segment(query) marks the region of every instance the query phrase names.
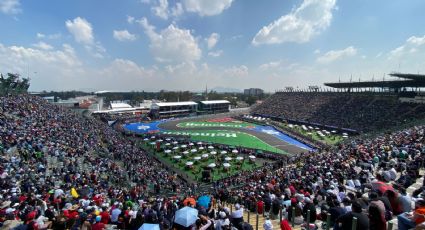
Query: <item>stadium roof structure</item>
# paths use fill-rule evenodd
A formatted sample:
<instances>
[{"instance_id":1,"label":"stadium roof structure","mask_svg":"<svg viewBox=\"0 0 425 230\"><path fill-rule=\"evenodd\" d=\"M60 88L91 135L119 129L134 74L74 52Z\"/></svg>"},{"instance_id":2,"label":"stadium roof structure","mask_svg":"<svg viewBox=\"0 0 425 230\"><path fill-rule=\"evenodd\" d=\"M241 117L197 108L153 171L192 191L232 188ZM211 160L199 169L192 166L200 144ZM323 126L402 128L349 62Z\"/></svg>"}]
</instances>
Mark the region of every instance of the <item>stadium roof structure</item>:
<instances>
[{"instance_id":1,"label":"stadium roof structure","mask_svg":"<svg viewBox=\"0 0 425 230\"><path fill-rule=\"evenodd\" d=\"M347 82L324 83L324 85L334 88L382 88L399 89L407 87L418 88L425 87L425 75L421 74L397 73L392 73L388 75L393 77L400 78L395 80L369 81Z\"/></svg>"},{"instance_id":2,"label":"stadium roof structure","mask_svg":"<svg viewBox=\"0 0 425 230\"><path fill-rule=\"evenodd\" d=\"M182 106L193 105L197 105L197 103L192 101L186 101L184 102L164 102L152 103L154 104L161 107L164 106Z\"/></svg>"},{"instance_id":3,"label":"stadium roof structure","mask_svg":"<svg viewBox=\"0 0 425 230\"><path fill-rule=\"evenodd\" d=\"M126 103L120 102L111 102L111 109L119 109L128 108L132 108L132 106Z\"/></svg>"},{"instance_id":4,"label":"stadium roof structure","mask_svg":"<svg viewBox=\"0 0 425 230\"><path fill-rule=\"evenodd\" d=\"M226 100L211 100L207 101L201 101L199 102L206 105L209 104L229 104L230 102Z\"/></svg>"}]
</instances>

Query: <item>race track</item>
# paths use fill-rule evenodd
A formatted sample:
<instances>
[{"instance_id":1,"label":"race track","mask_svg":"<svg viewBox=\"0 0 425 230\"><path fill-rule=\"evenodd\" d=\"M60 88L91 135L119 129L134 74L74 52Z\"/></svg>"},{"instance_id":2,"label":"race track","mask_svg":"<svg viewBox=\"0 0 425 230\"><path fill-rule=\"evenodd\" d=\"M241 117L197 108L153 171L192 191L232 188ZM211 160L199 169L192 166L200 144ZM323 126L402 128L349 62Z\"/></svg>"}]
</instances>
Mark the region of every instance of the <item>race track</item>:
<instances>
[{"instance_id":1,"label":"race track","mask_svg":"<svg viewBox=\"0 0 425 230\"><path fill-rule=\"evenodd\" d=\"M224 117L229 117L229 114L220 114L216 115L213 115L201 117L188 118L172 120L159 124L158 127L165 130L178 131L203 130L222 130L237 131L246 133L254 136L266 143L274 147L282 150L290 154L302 153L303 152L308 152L308 150L286 142L278 138L268 134L254 130L240 128L224 127L204 127L186 128L178 127L177 124L184 122L190 122L203 121L207 119L219 118Z\"/></svg>"}]
</instances>

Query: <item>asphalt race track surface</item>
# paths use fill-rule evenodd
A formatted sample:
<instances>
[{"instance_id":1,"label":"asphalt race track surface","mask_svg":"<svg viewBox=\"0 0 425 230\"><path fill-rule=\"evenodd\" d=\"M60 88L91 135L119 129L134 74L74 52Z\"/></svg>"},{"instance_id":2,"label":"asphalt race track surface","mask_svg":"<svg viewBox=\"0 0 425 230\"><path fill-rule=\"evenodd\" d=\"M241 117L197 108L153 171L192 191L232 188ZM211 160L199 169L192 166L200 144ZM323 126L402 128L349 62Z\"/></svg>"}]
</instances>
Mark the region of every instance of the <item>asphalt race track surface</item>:
<instances>
[{"instance_id":1,"label":"asphalt race track surface","mask_svg":"<svg viewBox=\"0 0 425 230\"><path fill-rule=\"evenodd\" d=\"M188 118L184 118L180 119L172 120L159 124L158 127L162 129L174 131L179 131L202 130L224 130L237 131L247 133L252 135L258 138L268 144L272 146L282 150L290 154L294 154L303 152L307 152L308 150L299 147L288 143L273 136L268 134L252 130L240 128L222 127L203 127L187 128L177 127L177 124L185 122L205 121L205 120L224 117L229 117L232 115L226 114L219 114L215 115L212 115L200 117Z\"/></svg>"}]
</instances>

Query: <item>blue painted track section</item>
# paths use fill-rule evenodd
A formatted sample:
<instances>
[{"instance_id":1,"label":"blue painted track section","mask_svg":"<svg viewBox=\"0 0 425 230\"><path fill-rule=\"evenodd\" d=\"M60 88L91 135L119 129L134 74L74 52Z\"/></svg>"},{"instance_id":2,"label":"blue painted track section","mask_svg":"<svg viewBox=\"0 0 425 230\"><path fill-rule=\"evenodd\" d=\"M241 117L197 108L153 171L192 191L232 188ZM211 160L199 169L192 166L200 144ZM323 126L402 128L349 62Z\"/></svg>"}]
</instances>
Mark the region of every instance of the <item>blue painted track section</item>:
<instances>
[{"instance_id":1,"label":"blue painted track section","mask_svg":"<svg viewBox=\"0 0 425 230\"><path fill-rule=\"evenodd\" d=\"M300 148L302 148L310 151L314 149L313 148L281 132L277 130L273 127L269 126L256 125L252 130L254 130L258 132L261 132L266 133L275 137L279 139L292 145L294 145Z\"/></svg>"},{"instance_id":2,"label":"blue painted track section","mask_svg":"<svg viewBox=\"0 0 425 230\"><path fill-rule=\"evenodd\" d=\"M123 126L124 128L125 129L132 132L144 134L142 133L154 133L162 131L162 130L157 126L165 121L161 120L160 121L156 121L147 123L133 123L127 124Z\"/></svg>"}]
</instances>

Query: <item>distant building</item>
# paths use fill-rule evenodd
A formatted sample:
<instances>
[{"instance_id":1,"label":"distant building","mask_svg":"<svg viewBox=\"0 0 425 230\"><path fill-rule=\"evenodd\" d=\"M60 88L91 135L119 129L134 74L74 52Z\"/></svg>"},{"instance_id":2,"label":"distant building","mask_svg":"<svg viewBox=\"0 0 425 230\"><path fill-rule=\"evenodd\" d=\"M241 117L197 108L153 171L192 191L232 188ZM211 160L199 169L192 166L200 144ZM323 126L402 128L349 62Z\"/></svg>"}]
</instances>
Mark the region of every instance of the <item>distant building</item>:
<instances>
[{"instance_id":1,"label":"distant building","mask_svg":"<svg viewBox=\"0 0 425 230\"><path fill-rule=\"evenodd\" d=\"M258 96L263 94L265 92L262 89L258 88L250 88L248 89L244 89L244 95L254 96Z\"/></svg>"},{"instance_id":2,"label":"distant building","mask_svg":"<svg viewBox=\"0 0 425 230\"><path fill-rule=\"evenodd\" d=\"M222 113L229 112L230 102L226 100L212 100L208 101L200 101L198 104L198 113L201 114L209 114Z\"/></svg>"}]
</instances>

